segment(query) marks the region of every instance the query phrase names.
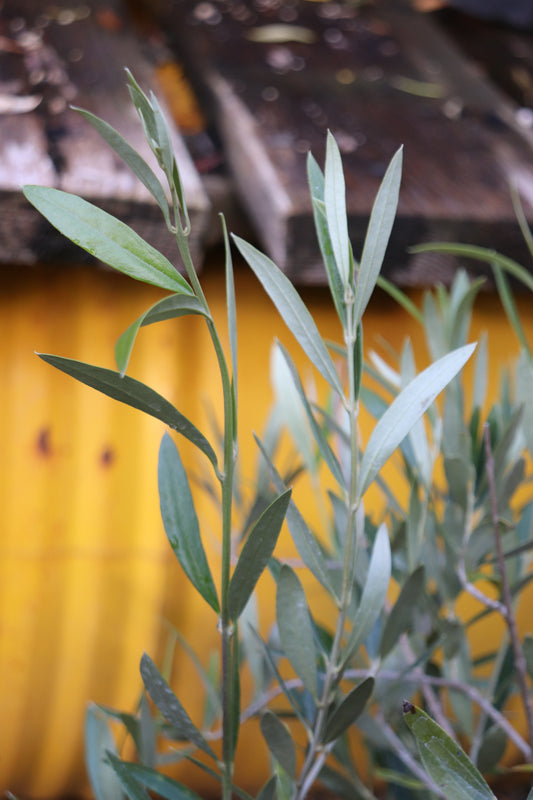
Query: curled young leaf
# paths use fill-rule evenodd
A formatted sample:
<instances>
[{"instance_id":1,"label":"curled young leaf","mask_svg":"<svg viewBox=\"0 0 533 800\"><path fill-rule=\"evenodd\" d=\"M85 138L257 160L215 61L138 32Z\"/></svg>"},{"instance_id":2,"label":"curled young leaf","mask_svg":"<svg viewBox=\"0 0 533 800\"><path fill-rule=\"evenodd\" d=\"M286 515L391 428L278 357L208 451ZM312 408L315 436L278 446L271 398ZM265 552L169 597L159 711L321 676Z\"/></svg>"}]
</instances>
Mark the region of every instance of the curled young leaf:
<instances>
[{"instance_id":1,"label":"curled young leaf","mask_svg":"<svg viewBox=\"0 0 533 800\"><path fill-rule=\"evenodd\" d=\"M153 305L134 322L128 328L119 338L115 347L115 360L122 377L126 372L137 334L140 328L161 321L191 314L208 316L207 312L199 300L194 296L187 294L174 294L169 297L164 298Z\"/></svg>"}]
</instances>

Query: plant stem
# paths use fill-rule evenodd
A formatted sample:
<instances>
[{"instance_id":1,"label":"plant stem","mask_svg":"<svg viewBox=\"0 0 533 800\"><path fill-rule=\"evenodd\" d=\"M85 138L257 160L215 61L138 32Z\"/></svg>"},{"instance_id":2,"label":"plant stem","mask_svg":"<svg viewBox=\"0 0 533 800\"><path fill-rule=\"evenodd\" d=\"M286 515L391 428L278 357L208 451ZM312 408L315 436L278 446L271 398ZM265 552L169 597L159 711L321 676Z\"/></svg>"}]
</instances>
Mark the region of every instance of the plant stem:
<instances>
[{"instance_id":1,"label":"plant stem","mask_svg":"<svg viewBox=\"0 0 533 800\"><path fill-rule=\"evenodd\" d=\"M221 483L222 501L222 547L221 562L220 619L222 674L222 710L223 730L222 753L222 800L231 800L234 752L239 723L237 717L235 690L235 672L239 667L238 661L235 657L235 639L238 635L237 624L231 621L228 602L231 571L231 530L234 474L237 451L236 415L234 411L234 399L228 367L221 342L206 299L192 261L187 239L180 226L180 220L176 219L177 232L176 237L181 256L194 291L208 313L206 321L217 359L222 383L224 411L224 471L218 476Z\"/></svg>"},{"instance_id":2,"label":"plant stem","mask_svg":"<svg viewBox=\"0 0 533 800\"><path fill-rule=\"evenodd\" d=\"M357 433L358 411L358 403L355 393L355 365L356 325L353 317L354 305L354 294L349 286L345 298L347 317L345 332L345 339L347 355L349 395L346 406L349 417L350 437L350 484L347 498L348 516L343 558L343 569L341 594L338 604L338 613L334 637L329 657L311 741L306 756L294 793L294 800L304 800L312 784L326 760L330 748L321 746L330 705L332 692L341 680L343 671L340 665L340 657L347 612L352 592L354 552L356 544L357 488L358 442Z\"/></svg>"},{"instance_id":3,"label":"plant stem","mask_svg":"<svg viewBox=\"0 0 533 800\"><path fill-rule=\"evenodd\" d=\"M526 662L519 635L502 547L501 540L498 506L496 489L494 460L491 446L489 425L485 422L484 431L484 439L486 454L486 468L491 506L491 510L498 566L502 585L502 596L505 609L504 617L507 624L514 656L515 667L527 723L529 746L533 745L533 710L529 694Z\"/></svg>"},{"instance_id":4,"label":"plant stem","mask_svg":"<svg viewBox=\"0 0 533 800\"><path fill-rule=\"evenodd\" d=\"M473 686L463 682L443 677L432 676L424 673L417 676L417 681L424 685L440 687L463 694L479 706L484 715L494 721L521 752L527 761L531 761L533 755L532 749L501 712L492 705L485 695ZM243 711L241 718L243 722L258 715L271 701L283 694L283 690L276 685ZM379 678L386 681L397 682L405 678L406 671L386 670L379 670ZM344 673L344 677L349 680L363 680L369 676L368 670L362 669L347 669ZM299 678L285 681L285 689L301 689L303 684ZM222 731L211 733L212 738L221 738Z\"/></svg>"}]
</instances>

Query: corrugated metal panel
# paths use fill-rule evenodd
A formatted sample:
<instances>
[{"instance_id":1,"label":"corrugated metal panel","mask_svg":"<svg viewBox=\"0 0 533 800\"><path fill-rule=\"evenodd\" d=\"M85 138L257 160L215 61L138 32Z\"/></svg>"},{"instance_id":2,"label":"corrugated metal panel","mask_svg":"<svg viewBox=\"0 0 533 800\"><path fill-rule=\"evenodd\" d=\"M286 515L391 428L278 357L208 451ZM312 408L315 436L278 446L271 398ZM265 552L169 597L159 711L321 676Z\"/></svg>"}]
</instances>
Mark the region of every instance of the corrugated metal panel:
<instances>
[{"instance_id":1,"label":"corrugated metal panel","mask_svg":"<svg viewBox=\"0 0 533 800\"><path fill-rule=\"evenodd\" d=\"M204 658L217 643L216 621L212 612L195 597L173 559L160 522L156 481L157 454L163 426L82 386L38 360L34 348L112 367L114 341L135 317L161 295L158 291L115 274L86 268L0 273L0 702L0 790L9 789L24 797L52 798L84 790L83 719L88 700L128 709L134 708L141 688L137 664L144 649L157 658L167 621L179 626ZM129 372L159 390L205 431L207 401L218 407L219 378L202 319L186 318L142 330ZM307 368L276 313L253 278L246 272L238 274L240 382L240 425L243 473L249 475L257 453L250 431L261 431L271 400L268 375L271 342L276 334L290 347L305 377ZM391 303L373 302L366 316L365 345L376 348L381 336L398 348L407 333L413 338L419 366L423 366L424 348L418 327ZM501 365L508 364L517 348L496 298L482 297L474 322L474 337L484 328L490 327L491 381L494 395ZM306 296L324 335L338 340L339 332L325 290L307 290ZM175 681L193 718L200 711L203 693L194 691L194 671L181 660L176 667ZM255 738L248 733L240 757L240 779L251 786L266 767L258 763ZM221 321L224 311L222 265L206 274L204 283L215 317ZM216 514L202 506L199 514L206 518L209 556L216 574L218 535ZM272 613L272 588L266 579L261 589L263 619ZM527 325L532 318L530 298L519 301ZM181 441L180 450L187 463L192 464L193 452ZM206 468L204 459L193 462L196 473ZM290 554L292 545L284 538L281 547ZM363 424L363 441L369 429Z\"/></svg>"},{"instance_id":2,"label":"corrugated metal panel","mask_svg":"<svg viewBox=\"0 0 533 800\"><path fill-rule=\"evenodd\" d=\"M160 296L157 291L114 275L86 269L57 272L2 273L0 327L1 334L0 453L1 532L0 543L0 668L3 678L0 696L1 733L0 786L27 796L52 797L81 788L83 775L83 720L87 699L128 708L135 706L140 690L138 662L144 648L153 651L157 646L164 600L169 549L160 525L156 483L156 464L161 425L82 386L44 364L32 352L37 348L112 366L113 343L135 314ZM167 394L176 395L183 391L182 371L174 359L172 369L163 376L164 359L153 359L152 345L162 352L186 348L187 324L175 330L169 325L153 329L141 340L132 367Z\"/></svg>"}]
</instances>

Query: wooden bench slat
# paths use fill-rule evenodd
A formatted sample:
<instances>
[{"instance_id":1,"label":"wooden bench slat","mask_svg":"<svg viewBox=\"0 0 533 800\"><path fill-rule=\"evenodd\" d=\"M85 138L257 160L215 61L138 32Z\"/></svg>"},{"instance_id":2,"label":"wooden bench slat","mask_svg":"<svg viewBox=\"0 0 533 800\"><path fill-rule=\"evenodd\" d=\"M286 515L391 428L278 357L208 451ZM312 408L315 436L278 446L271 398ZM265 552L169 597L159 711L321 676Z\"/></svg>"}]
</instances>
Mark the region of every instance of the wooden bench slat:
<instances>
[{"instance_id":1,"label":"wooden bench slat","mask_svg":"<svg viewBox=\"0 0 533 800\"><path fill-rule=\"evenodd\" d=\"M310 148L321 163L327 127L333 131L344 154L351 234L356 253L360 253L367 221L379 183L396 148L404 143L404 172L398 217L392 237L387 270L398 283L431 283L446 276L447 260L441 258L441 268L429 257L408 258L406 247L424 240L457 239L494 247L519 257L524 254L510 199L509 180L519 178L527 192L533 181L530 137L515 124L514 109L501 93L482 79L431 21L395 0L357 8L354 4L297 2L290 4L241 2L191 4L185 0L150 0L150 7L171 34L179 58L184 58L190 77L211 104L243 205L250 213L264 248L295 281L324 282L316 245L306 182L305 153ZM273 41L276 30L280 39L287 33L288 41ZM294 42L289 25L297 26Z\"/></svg>"}]
</instances>

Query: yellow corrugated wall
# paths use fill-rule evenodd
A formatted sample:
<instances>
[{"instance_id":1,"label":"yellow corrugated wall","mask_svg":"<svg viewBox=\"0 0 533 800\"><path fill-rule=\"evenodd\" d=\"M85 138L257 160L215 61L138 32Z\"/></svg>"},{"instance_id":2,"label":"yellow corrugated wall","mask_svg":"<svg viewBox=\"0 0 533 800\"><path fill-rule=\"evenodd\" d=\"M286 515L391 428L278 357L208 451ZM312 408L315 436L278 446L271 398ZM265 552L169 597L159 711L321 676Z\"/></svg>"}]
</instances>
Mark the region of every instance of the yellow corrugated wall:
<instances>
[{"instance_id":1,"label":"yellow corrugated wall","mask_svg":"<svg viewBox=\"0 0 533 800\"><path fill-rule=\"evenodd\" d=\"M0 710L0 788L28 798L53 798L82 791L85 786L83 760L83 718L88 700L126 709L134 708L141 690L137 664L144 649L157 658L165 637L165 621L170 621L196 643L203 657L217 642L216 619L197 601L172 558L159 517L156 474L157 455L163 425L104 397L52 369L35 356L33 350L55 353L112 367L114 340L139 313L161 296L160 291L94 267L3 268L0 274ZM183 413L205 428L207 399L220 406L217 369L201 318L185 318L141 330L129 373L151 385L174 402ZM289 346L305 374L305 363L260 287L244 268L237 273L240 365L240 431L244 473L249 473L257 452L250 431L262 429L271 400L268 375L271 342L276 335ZM388 300L376 300L366 315L365 346L376 348L381 336L397 347L406 334L412 334L421 367L425 352L418 327ZM487 294L477 304L473 335L486 328L490 329L491 385L494 390L501 366L509 363L518 348L495 298ZM304 292L323 334L339 339L326 289ZM222 264L212 264L203 281L217 319L224 313ZM175 665L175 681L181 690L189 683L185 703L194 716L202 694L191 689L192 669L180 662ZM251 784L265 766L250 749L240 761L240 777ZM533 334L532 300L524 297L519 301L527 329ZM208 466L179 444L187 463L200 471ZM216 530L209 530L211 559L217 559ZM264 598L272 596L265 581Z\"/></svg>"}]
</instances>

